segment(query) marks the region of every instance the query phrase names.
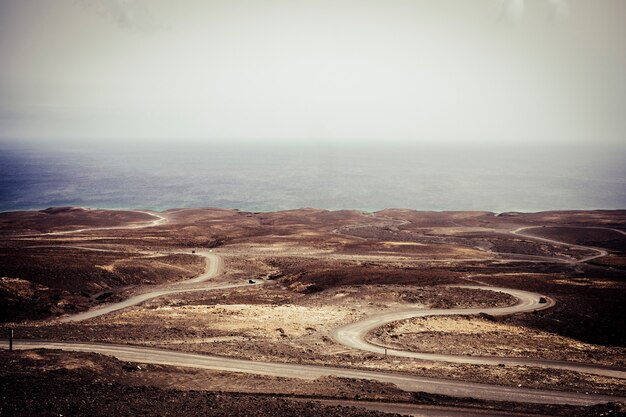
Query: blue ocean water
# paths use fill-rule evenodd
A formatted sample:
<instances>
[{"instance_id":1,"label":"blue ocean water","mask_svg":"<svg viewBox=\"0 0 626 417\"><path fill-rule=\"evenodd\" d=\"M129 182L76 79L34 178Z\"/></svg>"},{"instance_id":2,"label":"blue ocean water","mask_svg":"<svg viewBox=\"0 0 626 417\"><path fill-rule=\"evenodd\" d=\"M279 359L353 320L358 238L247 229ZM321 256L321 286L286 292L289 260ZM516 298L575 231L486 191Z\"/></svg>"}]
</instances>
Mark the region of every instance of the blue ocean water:
<instances>
[{"instance_id":1,"label":"blue ocean water","mask_svg":"<svg viewBox=\"0 0 626 417\"><path fill-rule=\"evenodd\" d=\"M527 146L474 146L386 144L339 144L310 142L305 144L203 144L195 143L126 145L122 144L66 145L55 148L16 143L0 146L0 211L74 205L104 208L139 208L160 210L179 207L211 207L234 208L249 211L269 211L309 207L332 209L356 209L372 211L391 207L424 210L486 210L495 212L576 209L626 209L626 153L623 147Z\"/></svg>"}]
</instances>

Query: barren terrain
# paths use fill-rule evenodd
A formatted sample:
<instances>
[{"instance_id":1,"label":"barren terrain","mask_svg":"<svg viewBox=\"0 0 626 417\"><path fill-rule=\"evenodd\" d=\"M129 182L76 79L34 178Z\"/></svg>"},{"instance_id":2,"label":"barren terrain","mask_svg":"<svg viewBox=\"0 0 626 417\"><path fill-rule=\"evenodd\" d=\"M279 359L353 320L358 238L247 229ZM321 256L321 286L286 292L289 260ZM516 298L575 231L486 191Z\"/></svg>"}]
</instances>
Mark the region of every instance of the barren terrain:
<instances>
[{"instance_id":1,"label":"barren terrain","mask_svg":"<svg viewBox=\"0 0 626 417\"><path fill-rule=\"evenodd\" d=\"M302 402L279 399L280 395L405 403L434 403L466 416L459 407L513 409L500 402L520 397L516 411L553 415L560 400L527 400L525 388L572 397L561 404L565 414L592 415L596 411L618 413L619 406L591 409L589 404L626 400L625 273L621 261L626 258L626 211L520 213L383 211L375 213L308 209L270 213L254 213L217 209L180 209L159 213L58 208L37 212L0 213L0 301L3 332L10 327L18 339L126 344L269 363L319 365L432 378L431 394L420 396L381 382L281 379L212 370L195 386L189 372L206 372L146 365L137 379L124 372L112 373L112 384L135 385L139 397L165 389L239 392L242 397L194 393L194 403L209 410L227 409L234 400L243 405L235 414L246 415L251 408L276 411L278 415L301 414ZM389 349L388 356L347 347L333 337L337 328L369 318L403 311L507 309L519 303L517 297L493 290L493 286L528 291L538 304L524 312L499 316L483 314L410 318L381 325L367 334L364 341ZM483 384L511 389L508 396L474 393L490 400L454 400L449 390L437 389L435 384ZM33 371L28 354L20 354L13 369L3 368L5 376L17 372L36 386L60 375ZM69 323L74 314L135 298L143 300L119 310ZM546 361L547 366L470 364L472 357L514 358L529 361ZM74 357L75 364L90 363L87 354L42 353L36 353L52 364ZM401 356L402 351L439 354L438 360L422 360ZM325 415L349 415L349 410L317 404ZM129 402L109 411L130 414L140 405ZM65 413L84 414L89 406L71 403ZM96 392L114 394L105 384L93 385L90 395ZM98 367L98 372L120 365L104 361ZM81 378L91 378L91 371L79 364ZM202 276L212 259L222 264ZM556 364L579 366L578 370L560 369ZM49 406L32 402L32 411ZM387 405L383 411L405 410Z\"/></svg>"}]
</instances>

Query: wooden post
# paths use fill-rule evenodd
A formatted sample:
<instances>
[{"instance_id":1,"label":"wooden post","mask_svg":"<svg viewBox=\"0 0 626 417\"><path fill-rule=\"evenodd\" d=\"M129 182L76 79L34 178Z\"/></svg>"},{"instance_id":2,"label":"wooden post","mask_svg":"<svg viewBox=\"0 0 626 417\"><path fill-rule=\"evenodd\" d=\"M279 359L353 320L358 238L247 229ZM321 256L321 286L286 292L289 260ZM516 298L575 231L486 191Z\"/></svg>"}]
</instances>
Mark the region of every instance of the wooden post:
<instances>
[{"instance_id":1,"label":"wooden post","mask_svg":"<svg viewBox=\"0 0 626 417\"><path fill-rule=\"evenodd\" d=\"M386 359L387 355L387 348L385 348L384 352L384 356Z\"/></svg>"},{"instance_id":2,"label":"wooden post","mask_svg":"<svg viewBox=\"0 0 626 417\"><path fill-rule=\"evenodd\" d=\"M9 351L13 351L13 330L11 327L9 330Z\"/></svg>"}]
</instances>

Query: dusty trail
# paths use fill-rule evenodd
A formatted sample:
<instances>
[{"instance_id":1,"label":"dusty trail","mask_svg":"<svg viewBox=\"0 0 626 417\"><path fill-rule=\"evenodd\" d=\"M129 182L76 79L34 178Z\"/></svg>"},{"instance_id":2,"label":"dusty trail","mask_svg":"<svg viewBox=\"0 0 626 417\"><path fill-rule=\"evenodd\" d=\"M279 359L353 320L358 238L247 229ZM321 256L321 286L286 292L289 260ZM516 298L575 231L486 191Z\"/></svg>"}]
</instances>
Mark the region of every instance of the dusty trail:
<instances>
[{"instance_id":1,"label":"dusty trail","mask_svg":"<svg viewBox=\"0 0 626 417\"><path fill-rule=\"evenodd\" d=\"M167 222L167 218L159 214L147 211L135 211L137 212L147 214L156 218L153 221L145 223L136 223L124 226L100 227L86 228L66 231L52 232L41 234L43 236L50 236L72 234L76 233L80 233L92 231L107 230L126 230L139 229L157 226L165 222Z\"/></svg>"},{"instance_id":2,"label":"dusty trail","mask_svg":"<svg viewBox=\"0 0 626 417\"><path fill-rule=\"evenodd\" d=\"M368 379L392 383L404 390L425 392L460 397L470 397L487 400L553 404L587 405L615 401L626 401L626 399L610 396L501 386L435 378L426 378L386 372L286 363L262 362L188 353L143 347L107 344L19 340L14 344L17 349L47 348L102 353L127 361L266 375L302 379L313 379L325 376ZM385 354L385 348L367 342L363 339L368 332L387 323L407 318L434 315L472 314L485 313L495 315L511 314L549 308L555 303L547 297L548 303L539 303L539 294L517 290L469 285L469 288L489 289L508 293L521 300L515 306L499 308L435 310L403 310L381 314L337 329L333 335L335 340L347 346L380 354ZM202 284L221 273L221 259L213 252L199 252L206 260L206 269L204 273L192 279L132 297L124 301L60 319L65 322L86 320L139 304L153 298L170 294L247 286L249 283ZM520 358L490 358L427 354L387 349L387 354L420 359L461 363L494 365L501 364L538 366L546 368L557 368L620 378L626 378L626 371L585 364L535 360ZM157 219L147 224L136 224L125 227L93 228L50 233L45 236L85 232L93 230L134 229L155 226L168 220L164 217L150 212ZM606 251L577 245L568 246L597 251L596 255L576 262L584 262L606 255ZM535 239L557 244L567 244L553 240L527 236ZM521 231L529 228L520 228L511 233L522 235ZM87 250L105 250L83 247L76 248Z\"/></svg>"},{"instance_id":3,"label":"dusty trail","mask_svg":"<svg viewBox=\"0 0 626 417\"><path fill-rule=\"evenodd\" d=\"M542 310L554 306L555 301L547 296L525 291L481 285L482 286L459 286L459 287L503 292L513 296L518 299L518 304L508 307L473 309L406 309L374 315L358 322L352 323L337 329L333 332L332 337L336 342L351 348L386 355L424 360L466 364L530 366L552 369L561 369L615 378L626 379L626 370L584 363L520 358L494 357L483 357L413 352L389 348L366 341L367 334L375 329L396 321L412 318L434 316L473 315L484 313L489 315L498 316ZM510 233L554 244L563 245L580 249L594 251L598 254L574 261L564 260L559 261L569 263L582 263L608 255L606 250L586 246L570 244L550 239L520 233L524 230L535 228L540 226L518 228ZM598 228L610 230L626 235L622 230L608 228ZM546 303L539 303L540 298L545 298Z\"/></svg>"},{"instance_id":4,"label":"dusty trail","mask_svg":"<svg viewBox=\"0 0 626 417\"><path fill-rule=\"evenodd\" d=\"M30 246L24 246L29 249L46 248L59 248L76 249L85 251L102 252L109 252L118 253L125 252L124 250L120 250L101 248L97 248L74 245L32 245ZM140 253L142 252L137 252Z\"/></svg>"},{"instance_id":5,"label":"dusty trail","mask_svg":"<svg viewBox=\"0 0 626 417\"><path fill-rule=\"evenodd\" d=\"M597 254L576 260L565 260L566 263L578 264L587 262L608 255L608 251L599 248L567 243L552 239L531 235L533 234L522 233L523 231L543 227L541 226L530 226L526 227L521 227L510 232L513 234L539 241L568 247L577 249L594 251ZM585 228L589 228L611 230L626 235L626 233L618 229L598 227L582 227Z\"/></svg>"},{"instance_id":6,"label":"dusty trail","mask_svg":"<svg viewBox=\"0 0 626 417\"><path fill-rule=\"evenodd\" d=\"M374 380L394 384L403 390L411 392L423 392L460 397L469 397L487 400L553 404L589 405L614 401L624 401L626 398L603 395L520 388L414 376L395 373L299 364L255 361L166 350L134 346L92 343L58 342L17 340L13 346L17 349L35 349L39 348L98 353L115 357L124 361L243 373L280 377L311 380L326 376ZM6 340L1 345L6 348Z\"/></svg>"},{"instance_id":7,"label":"dusty trail","mask_svg":"<svg viewBox=\"0 0 626 417\"><path fill-rule=\"evenodd\" d=\"M219 275L222 270L222 264L221 260L217 255L210 252L198 252L197 255L202 256L206 259L206 265L205 272L197 277L171 285L167 285L152 291L136 295L120 302L111 304L98 308L89 310L75 315L63 317L58 320L61 322L78 322L101 316L137 305L149 300L166 295L190 292L217 290L241 287L260 284L263 282L256 282L255 284L243 283L235 283L213 284L198 286L192 285L202 283Z\"/></svg>"},{"instance_id":8,"label":"dusty trail","mask_svg":"<svg viewBox=\"0 0 626 417\"><path fill-rule=\"evenodd\" d=\"M59 322L78 322L108 314L137 305L149 300L166 295L182 293L226 289L253 285L246 283L233 283L213 284L198 286L192 285L203 283L221 274L223 264L221 258L210 251L202 251L195 254L205 258L205 271L200 275L194 278L174 284L166 285L152 291L136 295L122 301L69 316L61 317ZM64 235L99 230L113 230L136 229L152 227L166 222L167 218L158 214L142 211L144 213L152 215L156 219L151 222L124 226L79 229L68 231L46 233L45 236L58 235ZM28 248L47 247L58 247L101 252L119 252L119 250L69 245L36 245ZM149 256L159 256L158 252L139 252ZM166 252L170 254L188 254L188 252ZM256 286L262 282L255 282Z\"/></svg>"},{"instance_id":9,"label":"dusty trail","mask_svg":"<svg viewBox=\"0 0 626 417\"><path fill-rule=\"evenodd\" d=\"M495 316L500 316L518 313L537 311L549 308L555 305L554 299L530 292L512 289L480 286L454 286L456 287L486 290L502 292L514 296L519 300L516 305L507 307L461 309L407 309L374 315L363 320L340 327L333 332L332 337L336 342L351 348L383 355L453 363L497 366L501 364L517 366L531 366L552 369L561 369L609 377L626 379L626 370L583 363L520 358L468 356L413 352L389 348L372 343L366 340L367 334L377 328L392 322L411 318L437 316L474 315L483 313ZM539 303L541 297L545 298L546 303Z\"/></svg>"}]
</instances>

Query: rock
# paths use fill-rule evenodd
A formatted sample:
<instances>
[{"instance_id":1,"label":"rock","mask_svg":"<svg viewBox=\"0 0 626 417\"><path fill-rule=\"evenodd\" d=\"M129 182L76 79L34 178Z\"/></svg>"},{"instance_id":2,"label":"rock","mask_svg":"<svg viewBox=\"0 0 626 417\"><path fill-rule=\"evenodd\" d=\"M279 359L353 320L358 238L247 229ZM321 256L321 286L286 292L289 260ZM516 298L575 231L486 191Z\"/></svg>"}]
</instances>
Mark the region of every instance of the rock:
<instances>
[{"instance_id":1,"label":"rock","mask_svg":"<svg viewBox=\"0 0 626 417\"><path fill-rule=\"evenodd\" d=\"M96 300L101 301L106 299L107 298L111 297L114 294L111 292L104 292L96 297Z\"/></svg>"}]
</instances>

